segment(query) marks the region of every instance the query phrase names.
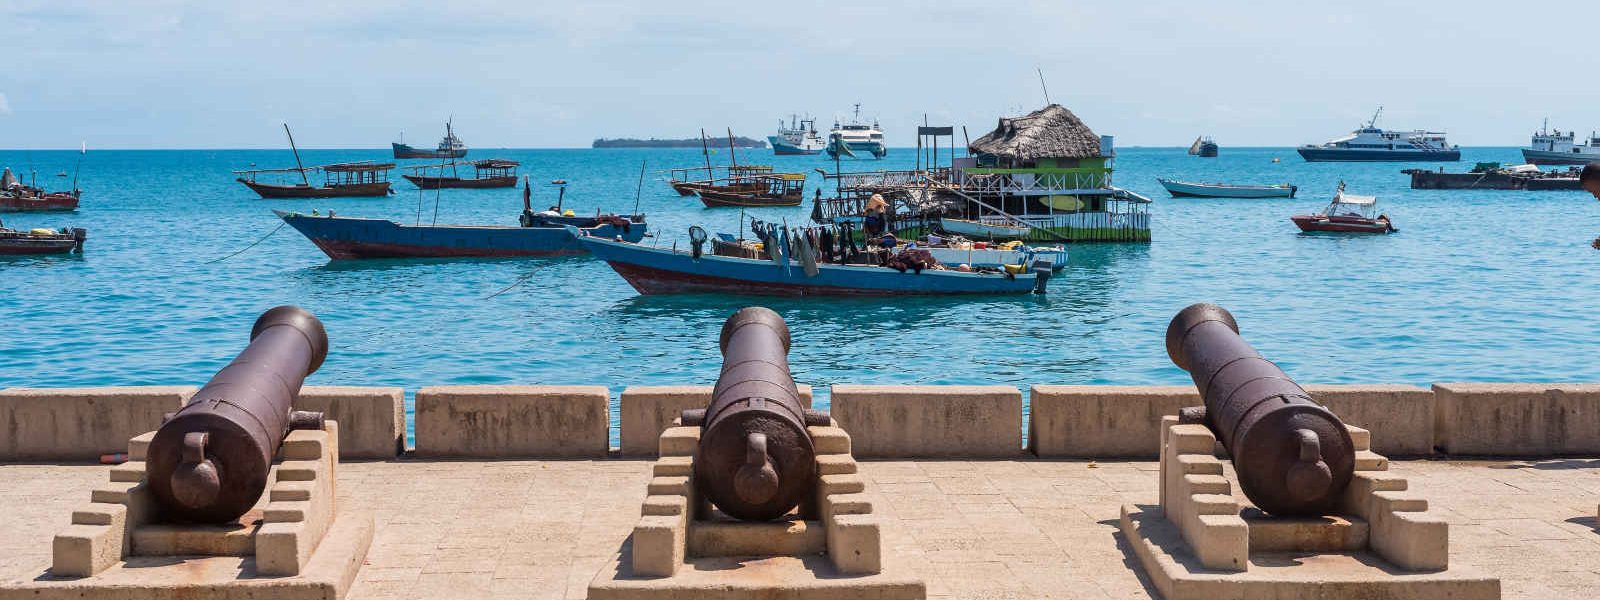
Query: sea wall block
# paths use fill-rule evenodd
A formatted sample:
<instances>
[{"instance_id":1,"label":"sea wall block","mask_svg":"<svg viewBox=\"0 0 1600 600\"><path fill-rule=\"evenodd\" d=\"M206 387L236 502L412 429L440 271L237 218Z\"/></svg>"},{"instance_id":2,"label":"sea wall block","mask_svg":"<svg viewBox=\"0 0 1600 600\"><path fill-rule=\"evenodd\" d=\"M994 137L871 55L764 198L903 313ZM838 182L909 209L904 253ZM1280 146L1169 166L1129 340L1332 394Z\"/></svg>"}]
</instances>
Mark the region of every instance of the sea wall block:
<instances>
[{"instance_id":1,"label":"sea wall block","mask_svg":"<svg viewBox=\"0 0 1600 600\"><path fill-rule=\"evenodd\" d=\"M648 457L658 455L659 437L685 409L704 408L710 403L713 386L629 386L622 391L620 397L620 431L621 451L624 456ZM803 406L810 409L812 401L812 388L808 385L797 385Z\"/></svg>"},{"instance_id":2,"label":"sea wall block","mask_svg":"<svg viewBox=\"0 0 1600 600\"><path fill-rule=\"evenodd\" d=\"M609 449L608 418L609 390L602 386L536 386L480 385L425 387L417 392L415 416L416 455L424 457L605 457Z\"/></svg>"},{"instance_id":3,"label":"sea wall block","mask_svg":"<svg viewBox=\"0 0 1600 600\"><path fill-rule=\"evenodd\" d=\"M1013 386L926 385L918 386L834 385L831 389L831 415L838 427L849 433L854 456L858 458L953 457L991 458L1014 457L1021 453L1021 392Z\"/></svg>"},{"instance_id":4,"label":"sea wall block","mask_svg":"<svg viewBox=\"0 0 1600 600\"><path fill-rule=\"evenodd\" d=\"M1116 458L1125 457L1149 458L1156 456L1162 433L1159 429L1162 417L1176 414L1180 408L1203 404L1193 386L1034 385L1030 391L1031 404L1028 445L1030 451L1040 457Z\"/></svg>"},{"instance_id":5,"label":"sea wall block","mask_svg":"<svg viewBox=\"0 0 1600 600\"><path fill-rule=\"evenodd\" d=\"M402 451L405 439L404 392L398 387L312 386L304 386L294 404L294 409L323 412L326 419L339 422L341 429L338 438L339 459L392 459Z\"/></svg>"},{"instance_id":6,"label":"sea wall block","mask_svg":"<svg viewBox=\"0 0 1600 600\"><path fill-rule=\"evenodd\" d=\"M164 415L179 410L198 389L193 386L131 386L125 387L53 388L10 388L0 391L0 461L95 461L103 454L125 452L130 438L158 427Z\"/></svg>"},{"instance_id":7,"label":"sea wall block","mask_svg":"<svg viewBox=\"0 0 1600 600\"><path fill-rule=\"evenodd\" d=\"M1326 406L1347 425L1371 431L1371 450L1384 456L1403 457L1427 456L1433 453L1433 434L1436 398L1432 390L1412 385L1366 384L1362 385L1304 385L1314 400Z\"/></svg>"},{"instance_id":8,"label":"sea wall block","mask_svg":"<svg viewBox=\"0 0 1600 600\"><path fill-rule=\"evenodd\" d=\"M1442 452L1461 455L1535 456L1568 455L1589 455L1600 453L1600 384L1540 383L1437 383L1432 387L1436 398L1434 444Z\"/></svg>"}]
</instances>

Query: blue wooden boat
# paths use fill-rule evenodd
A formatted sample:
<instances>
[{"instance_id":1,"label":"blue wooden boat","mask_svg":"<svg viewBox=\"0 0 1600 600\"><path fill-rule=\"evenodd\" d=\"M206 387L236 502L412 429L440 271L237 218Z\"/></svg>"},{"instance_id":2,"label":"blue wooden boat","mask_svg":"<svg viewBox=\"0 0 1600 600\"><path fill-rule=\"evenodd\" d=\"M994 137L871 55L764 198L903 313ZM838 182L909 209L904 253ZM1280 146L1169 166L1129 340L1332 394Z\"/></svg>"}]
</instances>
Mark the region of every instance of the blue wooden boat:
<instances>
[{"instance_id":1,"label":"blue wooden boat","mask_svg":"<svg viewBox=\"0 0 1600 600\"><path fill-rule=\"evenodd\" d=\"M647 226L640 215L585 217L534 216L527 226L457 225L404 225L391 220L328 216L315 216L275 210L275 214L310 240L333 260L386 258L439 257L498 257L575 255L587 252L566 228L571 227L590 235L637 242L646 234Z\"/></svg>"},{"instance_id":2,"label":"blue wooden boat","mask_svg":"<svg viewBox=\"0 0 1600 600\"><path fill-rule=\"evenodd\" d=\"M574 238L598 258L604 260L638 292L646 295L680 293L719 293L774 296L849 296L1004 294L1044 293L1051 271L1049 260L1040 260L1023 274L965 272L946 270L900 271L888 267L821 263L816 265L816 275L809 275L797 261L784 265L772 260L745 258L649 247L635 243L588 235L574 230Z\"/></svg>"}]
</instances>

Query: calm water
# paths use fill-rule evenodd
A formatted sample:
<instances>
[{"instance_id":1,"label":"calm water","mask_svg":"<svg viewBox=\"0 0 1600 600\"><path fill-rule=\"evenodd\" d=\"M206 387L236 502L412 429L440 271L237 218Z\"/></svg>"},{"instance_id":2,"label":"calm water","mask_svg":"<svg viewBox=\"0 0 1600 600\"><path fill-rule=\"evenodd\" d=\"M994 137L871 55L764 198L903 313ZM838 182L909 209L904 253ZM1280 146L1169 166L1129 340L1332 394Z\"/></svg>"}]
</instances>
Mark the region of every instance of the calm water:
<instances>
[{"instance_id":1,"label":"calm water","mask_svg":"<svg viewBox=\"0 0 1600 600\"><path fill-rule=\"evenodd\" d=\"M588 259L333 262L288 227L268 236L279 223L268 209L336 210L338 214L440 222L515 224L520 192L455 190L421 193L402 180L390 199L263 201L232 180L229 169L292 165L288 151L97 151L83 165L84 207L76 214L0 215L12 227L84 226L90 231L86 256L0 259L0 387L201 383L244 345L254 316L277 303L303 304L325 320L334 348L312 384L419 386L500 383L629 385L713 383L720 363L715 340L722 318L742 305L761 303L782 312L796 334L791 360L797 381L818 385L821 405L829 383L1186 384L1189 380L1164 355L1162 336L1168 318L1188 303L1213 300L1233 310L1247 339L1303 383L1430 382L1450 380L1600 381L1600 362L1593 360L1600 303L1593 277L1600 254L1588 245L1600 232L1600 203L1580 192L1412 191L1398 164L1304 164L1291 149L1224 148L1219 159L1195 159L1176 149L1120 149L1117 183L1153 198L1154 244L1079 245L1047 296L985 299L785 300L706 296L640 297L604 264ZM473 150L473 156L519 159L539 180L570 180L566 205L580 212L632 210L641 160L649 163L639 207L666 242L685 242L689 224L733 232L738 210L705 208L668 190L656 170L700 163L699 150ZM1323 205L1341 178L1353 193L1376 195L1402 233L1375 237L1301 236L1286 217ZM1294 182L1302 191L1294 200L1172 200L1158 187L1155 177L1241 182ZM54 173L72 168L76 152L4 151L0 165L37 170L47 188L67 187ZM797 171L832 165L828 160L748 151L740 156ZM1449 170L1466 169L1478 160L1517 161L1515 148L1473 148ZM383 158L382 151L304 151L307 163ZM915 152L896 148L886 160L846 164L862 169L911 167ZM805 221L808 207L750 211L764 220ZM553 187L535 187L536 205L554 204ZM214 262L267 236L236 258ZM488 298L525 277L527 282Z\"/></svg>"}]
</instances>

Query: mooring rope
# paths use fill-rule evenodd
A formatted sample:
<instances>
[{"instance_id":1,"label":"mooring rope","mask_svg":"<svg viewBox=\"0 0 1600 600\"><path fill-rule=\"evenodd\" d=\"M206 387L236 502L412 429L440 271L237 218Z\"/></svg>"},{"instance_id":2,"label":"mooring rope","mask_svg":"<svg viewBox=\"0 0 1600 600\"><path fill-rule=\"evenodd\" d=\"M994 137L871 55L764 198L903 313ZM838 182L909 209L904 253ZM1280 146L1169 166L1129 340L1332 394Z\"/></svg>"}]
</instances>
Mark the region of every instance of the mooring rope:
<instances>
[{"instance_id":1,"label":"mooring rope","mask_svg":"<svg viewBox=\"0 0 1600 600\"><path fill-rule=\"evenodd\" d=\"M535 269L531 272L525 275L506 287L490 295L483 298L484 300L491 299L508 291L529 280L545 267L541 266Z\"/></svg>"},{"instance_id":2,"label":"mooring rope","mask_svg":"<svg viewBox=\"0 0 1600 600\"><path fill-rule=\"evenodd\" d=\"M284 221L279 223L278 227L246 247L236 252L220 258L204 263L205 264L211 264L225 260L241 254L262 242L275 233L288 223Z\"/></svg>"}]
</instances>

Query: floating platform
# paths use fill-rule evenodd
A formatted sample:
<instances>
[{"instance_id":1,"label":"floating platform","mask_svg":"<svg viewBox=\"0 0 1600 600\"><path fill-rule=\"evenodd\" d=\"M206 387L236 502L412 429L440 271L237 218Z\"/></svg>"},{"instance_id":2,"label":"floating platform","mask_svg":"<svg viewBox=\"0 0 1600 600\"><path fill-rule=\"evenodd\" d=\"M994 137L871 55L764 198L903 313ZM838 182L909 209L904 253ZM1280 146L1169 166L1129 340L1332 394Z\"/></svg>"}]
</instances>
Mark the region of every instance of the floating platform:
<instances>
[{"instance_id":1,"label":"floating platform","mask_svg":"<svg viewBox=\"0 0 1600 600\"><path fill-rule=\"evenodd\" d=\"M1576 173L1535 171L1521 172L1498 170L1484 172L1450 173L1420 169L1408 169L1401 172L1411 176L1411 189L1447 189L1452 190L1475 189L1541 191L1569 191L1582 189Z\"/></svg>"}]
</instances>

